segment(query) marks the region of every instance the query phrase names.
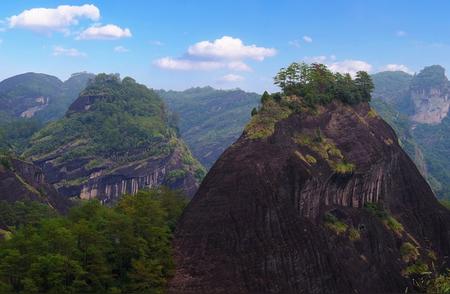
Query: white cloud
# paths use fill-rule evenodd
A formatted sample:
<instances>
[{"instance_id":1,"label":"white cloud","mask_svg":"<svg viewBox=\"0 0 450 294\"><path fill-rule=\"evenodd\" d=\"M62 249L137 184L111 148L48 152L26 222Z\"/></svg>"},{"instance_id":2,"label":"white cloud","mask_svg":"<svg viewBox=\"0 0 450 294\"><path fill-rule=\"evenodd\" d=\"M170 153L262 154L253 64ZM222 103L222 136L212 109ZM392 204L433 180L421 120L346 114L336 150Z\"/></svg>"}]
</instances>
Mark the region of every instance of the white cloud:
<instances>
[{"instance_id":1,"label":"white cloud","mask_svg":"<svg viewBox=\"0 0 450 294\"><path fill-rule=\"evenodd\" d=\"M312 43L313 41L313 39L309 36L304 35L302 39L307 43Z\"/></svg>"},{"instance_id":2,"label":"white cloud","mask_svg":"<svg viewBox=\"0 0 450 294\"><path fill-rule=\"evenodd\" d=\"M227 62L227 67L232 70L237 71L252 71L252 69L245 63L241 61L233 61L228 63Z\"/></svg>"},{"instance_id":3,"label":"white cloud","mask_svg":"<svg viewBox=\"0 0 450 294\"><path fill-rule=\"evenodd\" d=\"M57 56L79 57L83 57L87 56L86 53L78 51L77 49L73 48L65 48L61 46L56 46L53 49L53 51L52 55Z\"/></svg>"},{"instance_id":4,"label":"white cloud","mask_svg":"<svg viewBox=\"0 0 450 294\"><path fill-rule=\"evenodd\" d=\"M162 69L171 70L178 70L182 71L195 70L205 71L214 70L225 68L235 71L253 71L248 65L243 62L239 61L234 61L228 62L213 60L195 60L179 58L179 59L168 57L163 57L165 58L158 59L154 61L154 65Z\"/></svg>"},{"instance_id":5,"label":"white cloud","mask_svg":"<svg viewBox=\"0 0 450 294\"><path fill-rule=\"evenodd\" d=\"M96 22L100 17L100 11L95 5L89 4L84 5L80 6L61 5L56 8L34 8L24 11L18 15L14 15L8 18L7 21L10 28L22 28L45 32L52 31L67 31L68 26L77 25L79 20L85 18Z\"/></svg>"},{"instance_id":6,"label":"white cloud","mask_svg":"<svg viewBox=\"0 0 450 294\"><path fill-rule=\"evenodd\" d=\"M165 57L154 61L154 65L162 69L175 70L214 70L224 68L234 71L252 71L251 67L243 61L247 59L262 61L266 58L276 54L276 50L272 48L257 47L256 45L246 45L239 39L225 36L212 42L208 41L199 42L189 47L187 53L181 58Z\"/></svg>"},{"instance_id":7,"label":"white cloud","mask_svg":"<svg viewBox=\"0 0 450 294\"><path fill-rule=\"evenodd\" d=\"M165 57L155 61L154 64L158 67L163 69L174 70L212 70L222 68L225 66L221 63L216 61L196 61L184 59L176 59L169 57Z\"/></svg>"},{"instance_id":8,"label":"white cloud","mask_svg":"<svg viewBox=\"0 0 450 294\"><path fill-rule=\"evenodd\" d=\"M129 52L129 49L125 48L127 47L120 46L116 46L115 48L114 46L114 51L118 53L124 53Z\"/></svg>"},{"instance_id":9,"label":"white cloud","mask_svg":"<svg viewBox=\"0 0 450 294\"><path fill-rule=\"evenodd\" d=\"M383 71L402 71L411 74L415 73L406 66L407 65L399 64L387 64L380 69Z\"/></svg>"},{"instance_id":10,"label":"white cloud","mask_svg":"<svg viewBox=\"0 0 450 294\"><path fill-rule=\"evenodd\" d=\"M233 74L228 74L220 78L220 81L227 82L239 82L245 80L245 78L239 75Z\"/></svg>"},{"instance_id":11,"label":"white cloud","mask_svg":"<svg viewBox=\"0 0 450 294\"><path fill-rule=\"evenodd\" d=\"M274 56L276 54L276 50L272 48L257 47L256 45L244 45L240 39L227 36L223 36L223 37L212 42L208 41L202 41L193 45L188 48L188 54L192 56L221 59L240 60L249 58L250 59L261 61L268 57Z\"/></svg>"},{"instance_id":12,"label":"white cloud","mask_svg":"<svg viewBox=\"0 0 450 294\"><path fill-rule=\"evenodd\" d=\"M336 61L336 56L332 55L328 56L323 55L321 56L304 57L302 61L309 63L318 63L325 64L332 72L348 73L354 77L358 71L364 71L368 72L372 71L372 65L364 61L358 60L352 60L352 59L340 61Z\"/></svg>"},{"instance_id":13,"label":"white cloud","mask_svg":"<svg viewBox=\"0 0 450 294\"><path fill-rule=\"evenodd\" d=\"M372 65L364 61L358 60L343 60L345 61L334 62L330 64L327 65L330 70L334 72L347 73L348 73L353 76L355 76L358 71L363 71L370 72L372 69Z\"/></svg>"},{"instance_id":14,"label":"white cloud","mask_svg":"<svg viewBox=\"0 0 450 294\"><path fill-rule=\"evenodd\" d=\"M116 25L112 24L108 24L103 26L97 24L90 27L80 33L77 39L82 40L91 40L95 39L102 40L111 40L128 37L132 37L131 31L127 28L123 29Z\"/></svg>"},{"instance_id":15,"label":"white cloud","mask_svg":"<svg viewBox=\"0 0 450 294\"><path fill-rule=\"evenodd\" d=\"M402 30L398 30L396 33L397 36L399 37L403 37L407 35L407 33L406 32Z\"/></svg>"}]
</instances>

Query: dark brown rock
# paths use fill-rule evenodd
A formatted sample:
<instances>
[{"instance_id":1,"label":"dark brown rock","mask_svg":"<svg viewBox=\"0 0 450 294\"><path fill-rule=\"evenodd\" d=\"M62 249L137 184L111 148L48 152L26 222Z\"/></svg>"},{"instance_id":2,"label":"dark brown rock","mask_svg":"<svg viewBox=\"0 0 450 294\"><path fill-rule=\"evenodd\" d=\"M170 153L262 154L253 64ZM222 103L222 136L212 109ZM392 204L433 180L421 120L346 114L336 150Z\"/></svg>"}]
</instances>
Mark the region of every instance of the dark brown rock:
<instances>
[{"instance_id":1,"label":"dark brown rock","mask_svg":"<svg viewBox=\"0 0 450 294\"><path fill-rule=\"evenodd\" d=\"M67 199L61 198L53 187L47 183L44 174L40 168L31 163L17 159L10 159L7 167L0 164L0 200L11 202L20 201L35 201L40 202L54 208L60 212L66 212L70 205Z\"/></svg>"},{"instance_id":2,"label":"dark brown rock","mask_svg":"<svg viewBox=\"0 0 450 294\"><path fill-rule=\"evenodd\" d=\"M415 244L425 262L430 250L437 254L436 264L443 265L450 253L450 212L440 205L413 163L398 144L395 132L364 103L352 108L335 102L319 110L319 114L295 113L277 123L273 134L267 138L251 139L244 133L238 141L226 150L207 175L195 196L185 211L176 231L174 244L177 269L169 288L169 293L401 293L407 289L412 290L412 284L401 272L409 265L401 258L400 247L406 242ZM346 173L336 172L331 159L327 160L310 144L300 144L295 138L302 134L313 136L318 132L338 150L346 162L354 165L354 170ZM379 203L390 216L402 224L404 231L395 231L365 207L366 203ZM346 232L337 233L329 228L323 218L330 214L346 225ZM350 228L358 233L360 238L350 237ZM315 158L316 162L306 160L307 155Z\"/></svg>"}]
</instances>

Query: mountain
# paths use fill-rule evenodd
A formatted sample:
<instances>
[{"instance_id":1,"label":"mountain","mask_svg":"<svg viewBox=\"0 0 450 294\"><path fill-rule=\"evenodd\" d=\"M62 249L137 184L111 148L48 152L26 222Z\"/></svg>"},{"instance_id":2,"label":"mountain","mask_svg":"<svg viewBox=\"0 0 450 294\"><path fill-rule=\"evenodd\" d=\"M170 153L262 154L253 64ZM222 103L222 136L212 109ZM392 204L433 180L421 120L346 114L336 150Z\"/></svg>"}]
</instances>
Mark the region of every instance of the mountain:
<instances>
[{"instance_id":1,"label":"mountain","mask_svg":"<svg viewBox=\"0 0 450 294\"><path fill-rule=\"evenodd\" d=\"M63 116L68 106L75 100L78 95L85 87L88 80L94 76L88 73L81 73L73 74L67 81L63 82L54 76L38 73L26 73L3 80L0 84L0 105L2 106L1 117L12 118L16 118L20 117L25 118L36 117L41 121L45 122L56 119Z\"/></svg>"},{"instance_id":2,"label":"mountain","mask_svg":"<svg viewBox=\"0 0 450 294\"><path fill-rule=\"evenodd\" d=\"M49 121L57 119L63 116L70 104L77 98L79 93L86 87L87 83L94 75L82 72L72 75L67 81L63 82L53 76L42 74L32 73L28 73L12 77L0 82L0 150L7 151L11 151L17 154L21 154L27 146L32 135L45 125Z\"/></svg>"},{"instance_id":3,"label":"mountain","mask_svg":"<svg viewBox=\"0 0 450 294\"><path fill-rule=\"evenodd\" d=\"M176 271L168 293L401 293L420 290L415 282L425 277L421 274L441 267L450 253L450 212L438 203L431 189L414 164L399 145L394 130L373 111L365 100L350 105L335 97L329 103L318 102L311 105L310 101L292 94L303 92L306 97L329 100L333 92L322 93L320 89L328 89L328 82L342 77L329 77L321 68L317 68L316 80L309 81L298 90L298 84L285 85L285 95L265 97L262 106L247 126L241 137L224 152L208 173L196 194L184 212L177 227L174 240ZM308 93L311 85L319 85L315 94ZM364 87L362 78L354 82Z\"/></svg>"},{"instance_id":4,"label":"mountain","mask_svg":"<svg viewBox=\"0 0 450 294\"><path fill-rule=\"evenodd\" d=\"M260 94L245 92L239 89L231 90L219 90L208 87L201 88L193 88L183 91L166 91L162 90L157 91L167 104L170 110L179 116L179 127L182 138L186 141L193 153L205 167L210 168L224 150L238 138L248 120L249 122L251 109L258 105Z\"/></svg>"},{"instance_id":5,"label":"mountain","mask_svg":"<svg viewBox=\"0 0 450 294\"><path fill-rule=\"evenodd\" d=\"M75 196L84 199L97 198L104 202L115 201L121 195L125 193L135 194L140 188L166 185L175 189L183 189L186 194L191 195L195 192L204 173L204 169L192 156L188 148L178 136L172 122L166 112L162 101L156 93L128 77L122 80L116 75L99 74L94 78L69 108L64 118L49 124L33 136L30 145L23 155L42 168L49 182L55 186L60 194L67 197Z\"/></svg>"},{"instance_id":6,"label":"mountain","mask_svg":"<svg viewBox=\"0 0 450 294\"><path fill-rule=\"evenodd\" d=\"M372 95L374 99L380 99L392 106L398 111L406 115L411 115L414 111L414 105L409 98L410 87L413 76L407 73L400 71L391 72L391 71L377 73L372 75L373 82L375 86Z\"/></svg>"},{"instance_id":7,"label":"mountain","mask_svg":"<svg viewBox=\"0 0 450 294\"><path fill-rule=\"evenodd\" d=\"M450 159L450 140L447 135L450 131L450 124L448 116L448 109L450 105L449 96L449 82L445 74L444 68L438 65L434 65L425 68L413 77L403 72L386 72L378 73L372 76L375 86L372 103L374 107L386 121L394 127L404 149L416 163L421 171L428 181L439 198L450 199L450 192L448 188L450 181Z\"/></svg>"},{"instance_id":8,"label":"mountain","mask_svg":"<svg viewBox=\"0 0 450 294\"><path fill-rule=\"evenodd\" d=\"M56 191L51 185L47 183L44 175L41 169L29 162L12 157L2 155L0 158L0 201L5 201L9 203L13 203L19 201L24 202L29 201L33 201L41 203L60 212L64 212L69 208L70 204L66 199L59 197ZM0 229L5 229L0 222Z\"/></svg>"}]
</instances>

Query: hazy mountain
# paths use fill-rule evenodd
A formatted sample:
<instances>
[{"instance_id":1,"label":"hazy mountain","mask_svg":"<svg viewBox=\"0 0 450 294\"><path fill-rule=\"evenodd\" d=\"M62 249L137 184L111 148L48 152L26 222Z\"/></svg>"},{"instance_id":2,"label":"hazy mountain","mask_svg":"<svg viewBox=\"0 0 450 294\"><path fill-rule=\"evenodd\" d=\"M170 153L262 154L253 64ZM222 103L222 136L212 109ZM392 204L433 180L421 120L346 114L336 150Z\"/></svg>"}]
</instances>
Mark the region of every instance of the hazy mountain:
<instances>
[{"instance_id":1,"label":"hazy mountain","mask_svg":"<svg viewBox=\"0 0 450 294\"><path fill-rule=\"evenodd\" d=\"M49 124L33 136L29 149L25 151L24 156L32 160L43 169L49 182L55 185L61 195L81 197L83 199L97 198L105 202L113 201L125 193L135 194L138 189L162 185L183 189L188 195L193 195L204 172L200 164L194 159L182 140L178 138L175 130L165 111L163 102L156 93L128 77L122 80L114 75L99 74L94 79L69 108L65 117Z\"/></svg>"},{"instance_id":2,"label":"hazy mountain","mask_svg":"<svg viewBox=\"0 0 450 294\"><path fill-rule=\"evenodd\" d=\"M450 125L448 115L448 109L450 105L449 94L449 82L445 74L444 68L438 65L434 65L425 68L417 74L413 76L400 72L384 72L373 75L375 87L372 104L386 121L394 127L400 139L402 146L416 163L428 180L437 196L441 198L450 198L450 191L448 187L450 183L450 137L446 134L450 134Z\"/></svg>"},{"instance_id":3,"label":"hazy mountain","mask_svg":"<svg viewBox=\"0 0 450 294\"><path fill-rule=\"evenodd\" d=\"M250 118L251 110L259 103L260 95L253 93L249 93L238 89L234 90L219 90L208 87L201 88L193 88L183 91L166 91L162 90L158 92L167 104L170 110L178 114L179 120L179 127L181 135L191 149L194 155L205 167L210 168L223 151L237 139Z\"/></svg>"},{"instance_id":4,"label":"hazy mountain","mask_svg":"<svg viewBox=\"0 0 450 294\"><path fill-rule=\"evenodd\" d=\"M56 77L39 73L26 73L3 80L0 84L0 103L2 116L16 118L20 117L25 118L35 117L44 122L56 119L63 116L69 105L76 99L78 95L86 86L87 82L94 75L87 73L81 73L73 74L67 81L63 82Z\"/></svg>"}]
</instances>

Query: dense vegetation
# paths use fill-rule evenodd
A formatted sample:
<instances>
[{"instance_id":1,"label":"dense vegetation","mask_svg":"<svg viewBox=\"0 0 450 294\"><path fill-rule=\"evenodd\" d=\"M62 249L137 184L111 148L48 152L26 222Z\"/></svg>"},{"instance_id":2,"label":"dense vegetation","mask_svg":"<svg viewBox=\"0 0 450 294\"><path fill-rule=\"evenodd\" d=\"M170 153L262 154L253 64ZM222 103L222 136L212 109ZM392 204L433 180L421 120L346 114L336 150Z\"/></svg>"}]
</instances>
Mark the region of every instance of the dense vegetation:
<instances>
[{"instance_id":1,"label":"dense vegetation","mask_svg":"<svg viewBox=\"0 0 450 294\"><path fill-rule=\"evenodd\" d=\"M16 154L21 154L25 149L34 133L35 133L42 128L43 124L42 122L35 118L10 118L9 120L2 123L0 123L0 151L8 151L12 152Z\"/></svg>"},{"instance_id":2,"label":"dense vegetation","mask_svg":"<svg viewBox=\"0 0 450 294\"><path fill-rule=\"evenodd\" d=\"M181 136L189 146L195 156L205 167L209 168L229 145L230 145L241 135L243 128L250 118L250 112L252 108L257 106L259 101L260 95L253 93L249 93L238 89L232 90L219 90L208 87L201 88L192 88L181 92L175 91L157 91L167 104L169 109L178 116L178 124Z\"/></svg>"},{"instance_id":3,"label":"dense vegetation","mask_svg":"<svg viewBox=\"0 0 450 294\"><path fill-rule=\"evenodd\" d=\"M302 97L308 105L321 104L326 104L336 99L349 104L356 104L360 102L368 102L371 98L371 93L374 87L371 78L365 71L358 71L354 80L349 74L333 73L325 65L319 64L293 63L286 68L282 68L274 78L275 84L280 86L286 96L294 95Z\"/></svg>"},{"instance_id":4,"label":"dense vegetation","mask_svg":"<svg viewBox=\"0 0 450 294\"><path fill-rule=\"evenodd\" d=\"M0 149L12 151L17 154L21 154L28 145L31 136L45 125L49 121L62 117L71 103L75 100L79 93L85 88L88 81L94 75L86 73L81 73L73 74L68 80L63 83L58 78L43 74L28 73L12 77L0 82ZM41 110L37 111L32 118L24 118L20 117L22 113L31 108L38 107L43 103L35 100L43 96L47 101Z\"/></svg>"},{"instance_id":5,"label":"dense vegetation","mask_svg":"<svg viewBox=\"0 0 450 294\"><path fill-rule=\"evenodd\" d=\"M450 140L449 131L450 133L450 117L447 116L439 125L429 125L423 124L417 125L413 132L416 141L420 146L423 151L426 161L429 174L433 176L437 181L434 185L435 191L443 198L450 199Z\"/></svg>"},{"instance_id":6,"label":"dense vegetation","mask_svg":"<svg viewBox=\"0 0 450 294\"><path fill-rule=\"evenodd\" d=\"M31 147L25 155L40 156L45 155L70 142L76 141L84 143L72 149L65 157L70 158L81 157L85 155L103 155L130 156L136 151L146 150L153 153L164 152L167 147L165 143L174 134L174 130L167 126L167 119L162 102L156 94L142 85L138 84L132 79L127 77L121 81L118 77L102 74L96 77L80 95L86 97L99 95L103 97L95 101L89 111L74 111L62 119L49 124L32 138Z\"/></svg>"},{"instance_id":7,"label":"dense vegetation","mask_svg":"<svg viewBox=\"0 0 450 294\"><path fill-rule=\"evenodd\" d=\"M252 139L265 138L269 136L274 132L275 124L280 120L288 117L292 112L315 112L318 105L324 105L336 100L352 105L357 103L370 101L373 85L370 76L365 72L358 72L354 80L349 74L332 73L324 64L318 64L292 63L289 67L281 69L274 79L276 85L280 87L283 92L271 94L265 91L261 97L261 105L258 109L254 108L251 113L252 119L246 127L245 132L248 137Z\"/></svg>"},{"instance_id":8,"label":"dense vegetation","mask_svg":"<svg viewBox=\"0 0 450 294\"><path fill-rule=\"evenodd\" d=\"M171 258L170 239L175 223L186 204L185 198L178 193L164 188L154 190L141 191L136 195L123 197L115 207L111 208L103 206L97 201L84 202L71 210L67 217L54 217L46 215L36 222L34 217L30 223L11 228L12 236L0 242L0 293L148 293L162 293L173 266ZM24 210L20 203L7 207L1 202L0 209L12 215L11 220L2 216L9 222L15 222L15 216ZM41 208L33 207L28 209L34 215L39 215Z\"/></svg>"},{"instance_id":9,"label":"dense vegetation","mask_svg":"<svg viewBox=\"0 0 450 294\"><path fill-rule=\"evenodd\" d=\"M26 158L47 160L59 169L73 169L73 165L80 168L80 172L69 174L55 184L59 187L78 187L87 181L91 173L101 171L105 175L130 164L138 166L140 161L161 159L177 152L180 156L182 162L175 167L179 169L186 174L195 175L198 180L204 176L204 169L192 156L182 140L177 136L176 123L166 109L164 103L156 93L145 86L137 83L130 76L122 79L117 75L98 74L82 92L77 100L72 104L64 117L58 121L52 122L32 136L29 148L23 154ZM174 182L181 179L172 179L166 178L165 182L170 185L169 181ZM170 177L170 170L166 170Z\"/></svg>"},{"instance_id":10,"label":"dense vegetation","mask_svg":"<svg viewBox=\"0 0 450 294\"><path fill-rule=\"evenodd\" d=\"M390 105L394 107L395 110L405 115L409 115L413 114L414 110L414 106L412 101L408 97L411 83L413 76L407 73L400 71L394 72L383 72L377 73L372 75L372 79L374 83L374 90L372 95L374 99L379 99L384 101Z\"/></svg>"},{"instance_id":11,"label":"dense vegetation","mask_svg":"<svg viewBox=\"0 0 450 294\"><path fill-rule=\"evenodd\" d=\"M450 140L448 134L450 130L450 120L448 117L444 118L440 124L433 125L423 124L417 124L410 120L408 116L414 114L414 104L412 96L413 90L420 93L432 89L437 89L441 91L443 95L449 90L449 82L446 77L444 68L437 65L426 67L419 73L413 76L401 72L385 72L376 74L372 76L375 84L374 98L371 103L380 114L395 130L401 141L402 146L416 163L427 179L433 190L439 198L446 199L450 199L450 191L447 184L450 183L450 174L448 171L450 168Z\"/></svg>"}]
</instances>

